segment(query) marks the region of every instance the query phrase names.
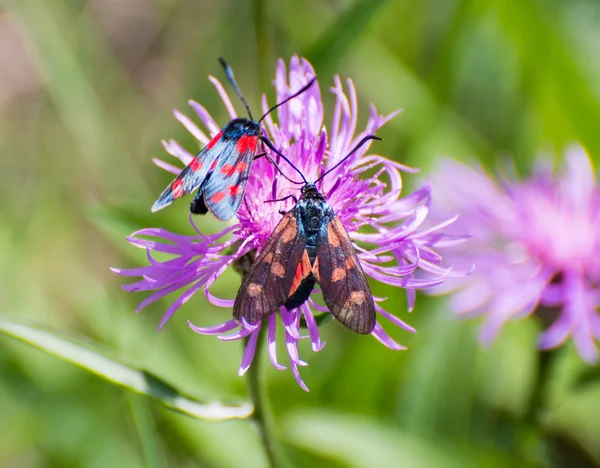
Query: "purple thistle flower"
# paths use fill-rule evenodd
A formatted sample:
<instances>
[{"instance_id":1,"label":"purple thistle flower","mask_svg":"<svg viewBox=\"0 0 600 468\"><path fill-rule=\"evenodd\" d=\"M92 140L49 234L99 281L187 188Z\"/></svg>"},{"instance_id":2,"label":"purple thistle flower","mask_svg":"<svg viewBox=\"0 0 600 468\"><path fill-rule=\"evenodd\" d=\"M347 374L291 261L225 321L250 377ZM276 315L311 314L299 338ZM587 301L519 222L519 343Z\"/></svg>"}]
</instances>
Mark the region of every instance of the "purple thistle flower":
<instances>
[{"instance_id":1,"label":"purple thistle flower","mask_svg":"<svg viewBox=\"0 0 600 468\"><path fill-rule=\"evenodd\" d=\"M442 259L432 248L457 241L439 232L448 222L421 232L417 230L426 218L431 202L431 187L427 185L405 198L400 198L402 183L400 171L416 171L375 154L367 154L369 145L365 145L348 160L321 181L320 190L339 217L353 240L373 245L369 251L357 246L358 255L365 273L378 281L407 290L410 310L414 305L415 289L437 285L444 281L450 270L441 266ZM131 244L147 250L149 266L127 270L114 269L117 274L141 278L138 282L124 286L127 291L154 291L138 306L138 311L170 293L184 289L162 318L159 328L200 289L212 304L231 310L234 300L215 297L210 291L211 286L225 269L240 262L262 247L281 218L280 211L291 210L294 202L290 199L282 202L264 203L293 194L299 195L299 186L287 181L265 157L255 161L247 185L244 202L237 214L237 223L212 236L202 235L190 217L196 235L187 236L174 234L161 229L144 229L132 234L128 239ZM270 114L264 121L266 133L273 144L295 164L308 180L315 180L342 158L365 136L374 133L400 111L383 116L372 105L365 130L357 133L357 95L352 80L347 80L347 93L336 76L331 90L336 100L329 136L323 124L324 113L319 86L315 84L304 93L278 109L276 124ZM276 359L276 330L279 320L285 331L285 343L292 371L301 388L308 390L299 375L298 367L307 365L299 357L298 342L301 338L301 322L305 322L313 351L319 351L326 344L321 341L315 313L330 312L311 299L298 308L288 311L283 306L279 314L272 314L262 323L250 324L232 319L213 327L190 326L196 333L214 335L225 342L249 337L238 374L243 375L252 363L260 328L266 326L269 358L276 369L286 369ZM278 103L315 76L312 66L304 59L292 57L288 75L284 62L279 60L274 81ZM200 104L191 101L191 105L212 137L221 129ZM176 117L203 145L211 139L187 117L175 110ZM384 298L375 298L377 315L410 332L414 329L381 307ZM405 349L386 333L378 322L371 334L387 347L396 350ZM187 165L193 156L175 142L164 142L166 151ZM220 82L210 77L232 118L237 117L232 103ZM182 169L155 159L157 165L175 174ZM280 166L287 176L296 180L297 174L283 161ZM168 261L157 261L151 252L161 252L173 255ZM270 108L264 95L262 101L263 112ZM368 233L358 231L364 226L370 227Z\"/></svg>"},{"instance_id":2,"label":"purple thistle flower","mask_svg":"<svg viewBox=\"0 0 600 468\"><path fill-rule=\"evenodd\" d=\"M553 175L551 169L540 164L529 181L505 181L501 184L494 182L483 172L449 160L443 161L434 177L436 206L443 206L442 217L452 212L461 214L454 228L473 234L469 242L451 252L446 259L458 266L476 265L473 274L451 280L432 291L439 292L456 291L451 300L451 307L455 313L465 316L481 315L485 317L480 336L483 343L490 344L507 320L524 317L535 313L545 320L550 313L558 316L539 338L539 348L546 349L558 347L571 336L581 357L589 363L598 361L598 352L595 343L600 337L600 317L597 308L600 303L600 264L597 253L600 246L600 194L588 156L580 147L574 147L566 153L566 169L560 176Z\"/></svg>"}]
</instances>

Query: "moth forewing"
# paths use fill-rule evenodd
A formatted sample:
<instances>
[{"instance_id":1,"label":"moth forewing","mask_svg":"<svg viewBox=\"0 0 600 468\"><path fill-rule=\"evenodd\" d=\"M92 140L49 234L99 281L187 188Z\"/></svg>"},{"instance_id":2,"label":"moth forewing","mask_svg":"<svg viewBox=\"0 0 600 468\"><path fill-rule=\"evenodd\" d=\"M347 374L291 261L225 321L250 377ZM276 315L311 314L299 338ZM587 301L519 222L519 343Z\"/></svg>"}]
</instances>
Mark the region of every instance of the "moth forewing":
<instances>
[{"instance_id":1,"label":"moth forewing","mask_svg":"<svg viewBox=\"0 0 600 468\"><path fill-rule=\"evenodd\" d=\"M295 274L302 263L305 254L306 238L301 220L295 214L293 209L283 217L269 237L265 245L260 252L239 290L234 303L233 311L235 319L239 321L243 319L249 323L257 323L276 311L288 300L293 284L297 280Z\"/></svg>"},{"instance_id":2,"label":"moth forewing","mask_svg":"<svg viewBox=\"0 0 600 468\"><path fill-rule=\"evenodd\" d=\"M372 293L353 246L345 229L337 215L319 232L317 239L317 259L315 263L318 270L318 277L326 304L336 319L352 331L362 334L368 334L373 331L376 321L376 313Z\"/></svg>"}]
</instances>

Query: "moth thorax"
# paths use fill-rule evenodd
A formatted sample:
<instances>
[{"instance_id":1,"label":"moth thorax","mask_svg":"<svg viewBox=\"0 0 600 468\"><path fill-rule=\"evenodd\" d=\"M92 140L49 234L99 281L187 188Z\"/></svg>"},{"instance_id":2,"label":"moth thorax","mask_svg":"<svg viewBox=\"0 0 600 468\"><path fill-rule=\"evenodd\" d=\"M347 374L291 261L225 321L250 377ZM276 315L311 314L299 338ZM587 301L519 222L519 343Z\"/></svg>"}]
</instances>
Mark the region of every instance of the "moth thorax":
<instances>
[{"instance_id":1,"label":"moth thorax","mask_svg":"<svg viewBox=\"0 0 600 468\"><path fill-rule=\"evenodd\" d=\"M304 206L301 212L303 223L306 230L310 232L314 232L318 231L322 224L323 220L324 212L323 207L321 202L310 199L304 201Z\"/></svg>"},{"instance_id":2,"label":"moth thorax","mask_svg":"<svg viewBox=\"0 0 600 468\"><path fill-rule=\"evenodd\" d=\"M235 139L239 138L243 135L256 136L260 134L260 127L258 123L254 121L244 118L237 118L230 121L223 129L223 137L226 139Z\"/></svg>"}]
</instances>

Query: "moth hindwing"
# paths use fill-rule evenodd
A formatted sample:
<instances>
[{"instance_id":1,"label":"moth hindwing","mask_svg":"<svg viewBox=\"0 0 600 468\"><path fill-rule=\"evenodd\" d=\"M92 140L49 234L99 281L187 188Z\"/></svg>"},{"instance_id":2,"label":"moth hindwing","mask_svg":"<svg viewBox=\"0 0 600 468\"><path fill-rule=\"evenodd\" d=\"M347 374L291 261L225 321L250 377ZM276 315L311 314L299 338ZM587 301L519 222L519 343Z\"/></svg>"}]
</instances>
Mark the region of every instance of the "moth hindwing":
<instances>
[{"instance_id":1,"label":"moth hindwing","mask_svg":"<svg viewBox=\"0 0 600 468\"><path fill-rule=\"evenodd\" d=\"M376 320L375 306L369 285L344 226L333 210L313 184L306 184L302 190L302 197L290 211L285 214L270 236L242 284L236 298L233 311L235 319L253 323L259 322L283 306L289 309L301 306L308 298L316 282L320 284L325 302L337 320L354 332L368 334L373 330Z\"/></svg>"}]
</instances>

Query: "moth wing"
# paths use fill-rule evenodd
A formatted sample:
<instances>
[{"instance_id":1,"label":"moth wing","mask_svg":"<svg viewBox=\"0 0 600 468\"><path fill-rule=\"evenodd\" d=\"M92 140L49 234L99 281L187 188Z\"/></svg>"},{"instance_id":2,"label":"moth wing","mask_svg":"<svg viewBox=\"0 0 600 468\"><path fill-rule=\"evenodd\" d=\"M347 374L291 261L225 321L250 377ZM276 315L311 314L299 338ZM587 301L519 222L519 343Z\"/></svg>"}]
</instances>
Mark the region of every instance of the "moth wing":
<instances>
[{"instance_id":1,"label":"moth wing","mask_svg":"<svg viewBox=\"0 0 600 468\"><path fill-rule=\"evenodd\" d=\"M317 257L313 266L313 273L322 288L325 303L338 321L354 332L362 334L368 334L372 332L376 322L376 313L372 294L368 283L352 244L345 229L338 216L332 213L333 217L328 223L324 223L316 237Z\"/></svg>"},{"instance_id":2,"label":"moth wing","mask_svg":"<svg viewBox=\"0 0 600 468\"><path fill-rule=\"evenodd\" d=\"M197 189L206 178L211 169L211 167L220 155L226 152L230 143L222 140L219 133L207 146L205 146L200 152L182 171L169 185L161 194L153 205L150 211L155 212L162 209L171 204L174 200L190 193Z\"/></svg>"},{"instance_id":3,"label":"moth wing","mask_svg":"<svg viewBox=\"0 0 600 468\"><path fill-rule=\"evenodd\" d=\"M256 259L241 286L236 297L233 309L234 318L239 321L243 318L249 323L257 323L279 309L286 301L299 285L311 272L311 264L306 249L306 236L302 222L296 210L292 210L285 214L272 233Z\"/></svg>"},{"instance_id":4,"label":"moth wing","mask_svg":"<svg viewBox=\"0 0 600 468\"><path fill-rule=\"evenodd\" d=\"M258 142L258 137L244 135L228 146L219 159L213 171L211 176L203 190L205 206L220 220L228 220L232 218L239 208L243 198L251 166Z\"/></svg>"}]
</instances>

